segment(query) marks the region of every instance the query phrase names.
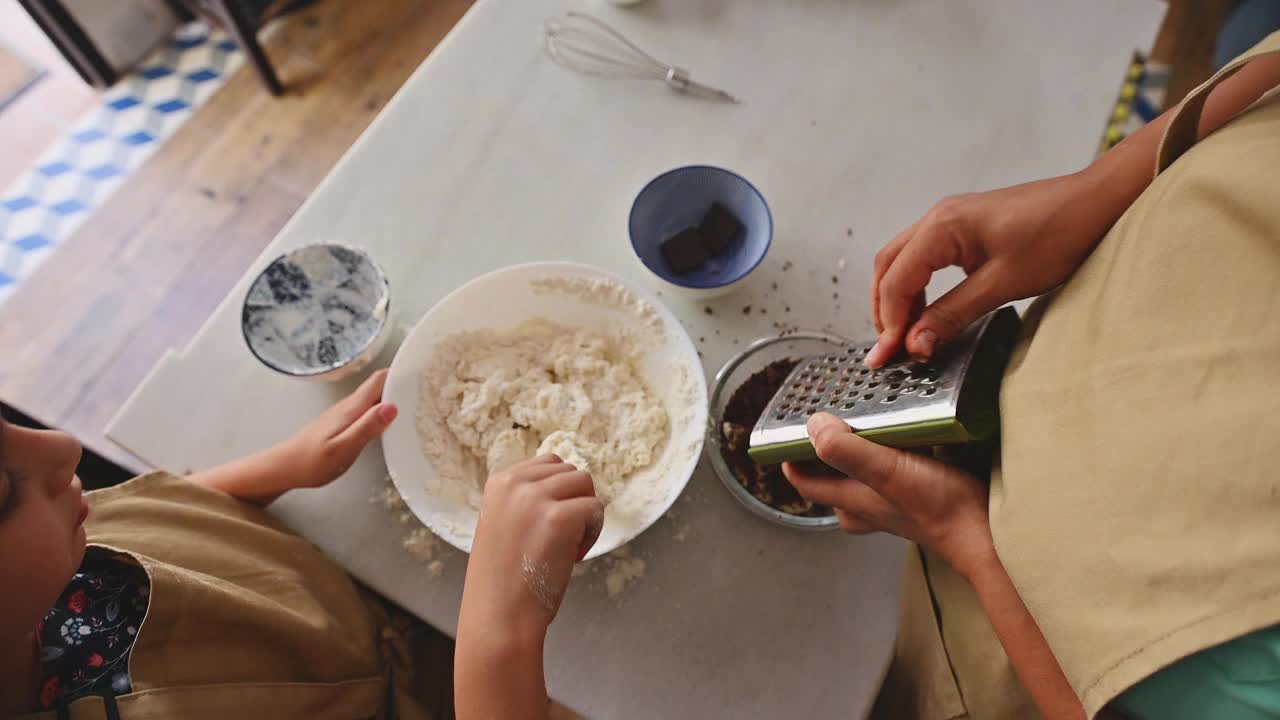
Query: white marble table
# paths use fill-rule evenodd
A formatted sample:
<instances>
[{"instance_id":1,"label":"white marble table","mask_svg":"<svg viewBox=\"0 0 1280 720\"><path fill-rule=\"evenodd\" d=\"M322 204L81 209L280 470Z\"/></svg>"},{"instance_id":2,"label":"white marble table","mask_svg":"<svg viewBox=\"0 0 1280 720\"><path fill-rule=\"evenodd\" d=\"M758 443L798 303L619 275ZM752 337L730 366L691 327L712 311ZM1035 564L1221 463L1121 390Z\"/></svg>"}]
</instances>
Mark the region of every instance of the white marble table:
<instances>
[{"instance_id":1,"label":"white marble table","mask_svg":"<svg viewBox=\"0 0 1280 720\"><path fill-rule=\"evenodd\" d=\"M443 295L479 273L517 262L557 258L587 262L657 286L630 254L625 231L628 204L645 181L672 166L701 162L734 168L756 183L772 206L777 230L771 256L736 296L706 305L664 297L700 345L709 377L738 348L782 323L865 335L870 260L877 248L944 194L1003 185L1075 169L1092 157L1132 49L1150 44L1162 7L1157 2L952 0L857 2L757 0L653 0L628 11L590 0L481 0L416 73L249 271L188 347L171 353L153 371L109 429L111 438L155 465L179 470L209 466L281 439L349 388L294 382L261 367L245 349L238 327L240 305L251 277L278 253L310 242L339 241L364 246L388 269L400 322L411 323ZM547 674L552 695L589 717L861 717L871 705L893 639L902 545L891 538L796 534L767 525L736 506L703 463L671 520L663 520L631 545L649 566L645 578L610 600L597 573L576 582L550 637ZM453 632L466 559L450 551L437 578L399 547L403 529L384 508L367 501L386 476L379 451L374 447L341 479L323 490L291 493L272 509L366 582L445 631ZM655 85L579 76L549 62L538 44L541 21L569 9L588 9L613 22L649 49L744 99L737 107L680 98Z\"/></svg>"}]
</instances>

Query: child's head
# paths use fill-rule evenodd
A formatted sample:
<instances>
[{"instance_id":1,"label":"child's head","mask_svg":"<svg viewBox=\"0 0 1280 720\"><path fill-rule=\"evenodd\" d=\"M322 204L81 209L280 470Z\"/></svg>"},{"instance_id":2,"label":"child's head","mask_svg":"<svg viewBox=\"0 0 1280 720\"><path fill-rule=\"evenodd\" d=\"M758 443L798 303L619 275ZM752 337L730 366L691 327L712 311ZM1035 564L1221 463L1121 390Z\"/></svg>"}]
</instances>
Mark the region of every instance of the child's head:
<instances>
[{"instance_id":1,"label":"child's head","mask_svg":"<svg viewBox=\"0 0 1280 720\"><path fill-rule=\"evenodd\" d=\"M83 503L80 481L74 473L81 455L81 445L72 437L61 432L32 430L0 421L0 584L5 588L0 594L0 639L31 631L48 611L79 566L84 554L86 538L82 523L88 508Z\"/></svg>"}]
</instances>

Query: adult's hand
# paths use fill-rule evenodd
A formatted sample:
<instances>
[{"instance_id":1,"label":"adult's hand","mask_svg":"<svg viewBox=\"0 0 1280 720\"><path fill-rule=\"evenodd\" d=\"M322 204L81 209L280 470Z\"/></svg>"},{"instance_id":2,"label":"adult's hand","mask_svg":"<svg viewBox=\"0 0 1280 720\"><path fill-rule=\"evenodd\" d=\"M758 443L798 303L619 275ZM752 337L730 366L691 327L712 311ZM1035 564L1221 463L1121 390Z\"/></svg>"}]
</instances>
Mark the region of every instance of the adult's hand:
<instances>
[{"instance_id":1,"label":"adult's hand","mask_svg":"<svg viewBox=\"0 0 1280 720\"><path fill-rule=\"evenodd\" d=\"M938 553L966 577L995 555L988 520L986 487L969 473L926 456L873 443L854 434L846 423L831 415L820 412L809 420L808 432L820 459L840 474L827 474L802 464L784 463L783 472L804 498L833 507L844 531L857 534L881 531L907 538Z\"/></svg>"},{"instance_id":2,"label":"adult's hand","mask_svg":"<svg viewBox=\"0 0 1280 720\"><path fill-rule=\"evenodd\" d=\"M938 554L971 584L1015 671L1035 702L1042 717L1065 720L1084 720L1084 711L1040 630L1017 591L995 551L988 518L986 489L974 476L928 457L875 444L852 433L845 423L832 415L818 414L809 419L809 433L820 458L842 475L814 473L804 466L786 463L782 470L804 497L835 507L843 530L855 533L885 531L910 539Z\"/></svg>"},{"instance_id":3,"label":"adult's hand","mask_svg":"<svg viewBox=\"0 0 1280 720\"><path fill-rule=\"evenodd\" d=\"M993 191L946 198L881 250L876 259L873 283L873 312L879 336L876 350L868 355L867 364L877 368L903 349L922 361L980 316L1010 301L1039 295L1063 283L1088 255L1111 226L1151 182L1160 141L1172 114L1168 111L1076 173ZM1280 56L1262 56L1251 62L1216 87L1205 102L1197 135L1206 136L1280 83ZM923 292L933 272L952 265L964 268L968 279L930 305Z\"/></svg>"},{"instance_id":4,"label":"adult's hand","mask_svg":"<svg viewBox=\"0 0 1280 720\"><path fill-rule=\"evenodd\" d=\"M987 192L945 198L881 250L875 258L872 292L873 315L879 335L876 347L866 358L870 367L879 367L903 349L922 362L980 317L1008 302L1041 294L1063 283L1099 242L1117 215L1113 205L1093 202L1099 186L1085 173L1078 173ZM925 289L933 273L948 266L960 266L968 277L930 305L926 303Z\"/></svg>"}]
</instances>

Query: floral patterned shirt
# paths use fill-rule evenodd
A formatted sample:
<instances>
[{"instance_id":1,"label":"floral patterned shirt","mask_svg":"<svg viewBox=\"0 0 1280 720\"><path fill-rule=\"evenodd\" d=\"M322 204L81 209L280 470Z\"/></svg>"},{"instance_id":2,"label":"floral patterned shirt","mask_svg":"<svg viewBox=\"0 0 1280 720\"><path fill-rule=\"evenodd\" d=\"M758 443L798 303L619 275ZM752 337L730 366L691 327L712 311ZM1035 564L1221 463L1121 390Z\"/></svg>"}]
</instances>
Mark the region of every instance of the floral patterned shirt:
<instances>
[{"instance_id":1,"label":"floral patterned shirt","mask_svg":"<svg viewBox=\"0 0 1280 720\"><path fill-rule=\"evenodd\" d=\"M148 575L141 567L100 548L89 548L80 568L37 630L41 665L40 708L48 710L88 695L123 695L132 691L128 670L129 657L148 606L150 586Z\"/></svg>"}]
</instances>

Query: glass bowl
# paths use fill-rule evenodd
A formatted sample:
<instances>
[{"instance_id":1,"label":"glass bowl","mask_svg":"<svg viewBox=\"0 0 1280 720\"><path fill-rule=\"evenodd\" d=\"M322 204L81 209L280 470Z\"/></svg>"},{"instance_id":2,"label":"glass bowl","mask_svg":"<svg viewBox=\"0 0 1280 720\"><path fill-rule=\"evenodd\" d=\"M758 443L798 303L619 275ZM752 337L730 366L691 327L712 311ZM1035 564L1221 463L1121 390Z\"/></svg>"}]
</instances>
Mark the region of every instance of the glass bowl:
<instances>
[{"instance_id":1,"label":"glass bowl","mask_svg":"<svg viewBox=\"0 0 1280 720\"><path fill-rule=\"evenodd\" d=\"M246 295L242 308L241 329L248 348L266 367L288 376L319 381L338 381L361 371L380 353L391 335L390 290L386 274L364 250L339 244L313 244L294 249L275 259L256 277Z\"/></svg>"},{"instance_id":2,"label":"glass bowl","mask_svg":"<svg viewBox=\"0 0 1280 720\"><path fill-rule=\"evenodd\" d=\"M711 396L705 443L712 467L721 482L731 495L753 514L779 525L795 529L810 531L832 530L838 528L838 520L834 515L822 517L803 517L781 511L757 499L740 484L721 454L724 440L721 428L721 419L726 406L734 391L752 375L776 361L791 358L797 359L832 352L845 346L851 341L836 335L819 332L802 331L786 335L761 338L753 342L743 351L728 361L716 375Z\"/></svg>"}]
</instances>

